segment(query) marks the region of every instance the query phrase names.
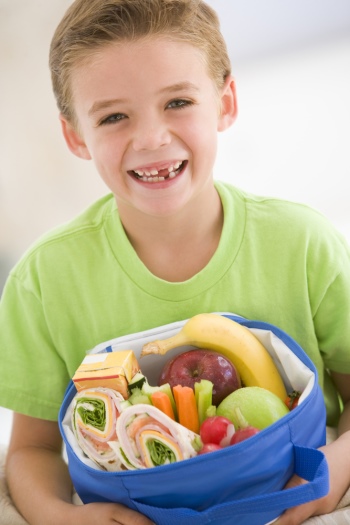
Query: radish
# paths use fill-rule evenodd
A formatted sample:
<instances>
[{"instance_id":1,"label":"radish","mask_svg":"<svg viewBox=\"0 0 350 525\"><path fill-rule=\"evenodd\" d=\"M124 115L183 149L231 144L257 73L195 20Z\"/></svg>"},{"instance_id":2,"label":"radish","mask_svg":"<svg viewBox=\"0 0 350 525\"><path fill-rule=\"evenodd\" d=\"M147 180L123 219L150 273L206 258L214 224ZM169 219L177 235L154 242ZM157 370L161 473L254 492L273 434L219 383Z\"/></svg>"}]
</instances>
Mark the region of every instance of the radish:
<instances>
[{"instance_id":1,"label":"radish","mask_svg":"<svg viewBox=\"0 0 350 525\"><path fill-rule=\"evenodd\" d=\"M230 446L241 442L259 433L259 430L256 428L251 426L247 426L247 427L236 430L236 431L232 437L230 442Z\"/></svg>"},{"instance_id":2,"label":"radish","mask_svg":"<svg viewBox=\"0 0 350 525\"><path fill-rule=\"evenodd\" d=\"M200 436L202 441L204 445L209 444L215 444L224 447L229 445L232 437L235 432L235 428L231 421L227 418L222 416L213 416L204 420L200 427Z\"/></svg>"},{"instance_id":3,"label":"radish","mask_svg":"<svg viewBox=\"0 0 350 525\"><path fill-rule=\"evenodd\" d=\"M215 451L220 450L223 448L220 445L212 443L206 443L208 444L204 444L202 448L199 450L198 455L204 454Z\"/></svg>"},{"instance_id":4,"label":"radish","mask_svg":"<svg viewBox=\"0 0 350 525\"><path fill-rule=\"evenodd\" d=\"M237 423L237 427L235 432L232 436L230 442L230 446L241 442L255 435L261 431L259 429L248 424L247 420L244 417L241 411L237 406L233 410Z\"/></svg>"}]
</instances>

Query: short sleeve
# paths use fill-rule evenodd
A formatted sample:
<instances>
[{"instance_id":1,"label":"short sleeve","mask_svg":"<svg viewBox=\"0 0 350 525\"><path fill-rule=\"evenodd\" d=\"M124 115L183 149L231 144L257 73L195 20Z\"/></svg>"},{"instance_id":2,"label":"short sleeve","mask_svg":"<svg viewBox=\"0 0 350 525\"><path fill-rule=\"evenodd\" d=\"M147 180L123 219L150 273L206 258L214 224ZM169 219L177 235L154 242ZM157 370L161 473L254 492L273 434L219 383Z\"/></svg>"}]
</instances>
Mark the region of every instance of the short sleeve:
<instances>
[{"instance_id":1,"label":"short sleeve","mask_svg":"<svg viewBox=\"0 0 350 525\"><path fill-rule=\"evenodd\" d=\"M327 369L342 373L350 373L350 258L348 249L338 253L338 265L339 271L333 280L326 289L315 313L314 318L314 324L321 354Z\"/></svg>"},{"instance_id":2,"label":"short sleeve","mask_svg":"<svg viewBox=\"0 0 350 525\"><path fill-rule=\"evenodd\" d=\"M42 419L57 420L58 413L69 378L65 363L57 353L49 332L40 298L40 293L23 285L16 275L11 274L5 286L0 303L0 346L2 363L0 369L0 404L14 411Z\"/></svg>"}]
</instances>

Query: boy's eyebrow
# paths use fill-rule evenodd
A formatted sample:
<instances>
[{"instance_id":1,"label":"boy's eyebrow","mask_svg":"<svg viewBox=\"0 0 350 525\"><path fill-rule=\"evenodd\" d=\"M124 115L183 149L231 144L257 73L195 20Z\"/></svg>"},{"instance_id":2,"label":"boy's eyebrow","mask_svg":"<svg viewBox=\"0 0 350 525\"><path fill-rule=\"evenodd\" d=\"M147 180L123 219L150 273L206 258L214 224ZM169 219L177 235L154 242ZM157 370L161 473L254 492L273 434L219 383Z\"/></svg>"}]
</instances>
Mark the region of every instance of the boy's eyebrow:
<instances>
[{"instance_id":1,"label":"boy's eyebrow","mask_svg":"<svg viewBox=\"0 0 350 525\"><path fill-rule=\"evenodd\" d=\"M183 81L183 82L176 83L165 87L160 90L161 93L168 92L173 92L186 90L195 91L199 91L199 90L198 86L197 86L191 82L187 81Z\"/></svg>"},{"instance_id":2,"label":"boy's eyebrow","mask_svg":"<svg viewBox=\"0 0 350 525\"><path fill-rule=\"evenodd\" d=\"M88 112L88 116L92 116L96 113L101 110L107 109L112 106L115 105L125 102L125 100L121 99L114 99L112 100L105 100L94 102L89 111Z\"/></svg>"},{"instance_id":3,"label":"boy's eyebrow","mask_svg":"<svg viewBox=\"0 0 350 525\"><path fill-rule=\"evenodd\" d=\"M186 91L184 90L198 92L199 88L194 84L188 81L184 81L167 86L161 89L159 93L171 93L179 91ZM96 113L102 110L107 109L112 106L127 102L126 99L113 99L111 100L107 100L97 101L93 104L88 112L88 116L92 116Z\"/></svg>"}]
</instances>

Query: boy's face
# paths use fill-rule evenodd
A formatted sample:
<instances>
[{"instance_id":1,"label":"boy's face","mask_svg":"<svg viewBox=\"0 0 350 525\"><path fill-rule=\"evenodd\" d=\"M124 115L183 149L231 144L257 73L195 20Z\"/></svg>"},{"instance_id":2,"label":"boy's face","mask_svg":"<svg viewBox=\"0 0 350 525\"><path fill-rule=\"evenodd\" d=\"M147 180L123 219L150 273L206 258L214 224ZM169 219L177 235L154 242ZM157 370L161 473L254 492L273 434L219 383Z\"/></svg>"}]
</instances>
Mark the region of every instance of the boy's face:
<instances>
[{"instance_id":1,"label":"boy's face","mask_svg":"<svg viewBox=\"0 0 350 525\"><path fill-rule=\"evenodd\" d=\"M100 175L115 196L120 210L136 209L144 213L159 216L173 214L191 202L211 180L217 145L217 131L223 130L233 122L236 110L233 81L229 78L219 95L208 73L203 55L191 45L172 41L164 38L154 38L107 46L94 53L88 63L75 70L72 76L73 100L79 131L75 131L69 123L62 119L64 134L71 151L82 158L93 159Z\"/></svg>"}]
</instances>

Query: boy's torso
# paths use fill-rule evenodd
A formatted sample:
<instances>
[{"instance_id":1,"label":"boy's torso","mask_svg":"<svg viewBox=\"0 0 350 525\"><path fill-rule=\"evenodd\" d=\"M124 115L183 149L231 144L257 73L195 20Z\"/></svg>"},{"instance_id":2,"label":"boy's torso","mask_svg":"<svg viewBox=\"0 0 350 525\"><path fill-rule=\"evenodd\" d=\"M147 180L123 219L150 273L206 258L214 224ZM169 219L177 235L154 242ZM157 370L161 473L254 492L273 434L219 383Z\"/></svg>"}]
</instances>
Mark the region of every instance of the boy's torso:
<instances>
[{"instance_id":1,"label":"boy's torso","mask_svg":"<svg viewBox=\"0 0 350 525\"><path fill-rule=\"evenodd\" d=\"M217 311L229 311L251 319L267 321L283 329L298 341L318 367L323 384L323 366L316 337L313 318L315 313L310 305L310 292L315 304L322 299L316 295L322 294L338 270L329 263L317 287L313 280L309 265L318 262L320 246L315 240L314 230L324 221L319 215L305 207L270 199L264 199L247 195L223 184L216 184L224 206L224 227L219 247L207 266L187 282L170 283L154 277L138 258L124 232L112 197L106 197L70 225L46 237L14 271L21 286L30 288L30 301L40 302L54 348L65 365L67 382L88 350L97 344L115 337L140 331L190 317L200 312ZM302 227L307 218L310 224ZM331 260L333 256L330 252L327 256Z\"/></svg>"}]
</instances>

